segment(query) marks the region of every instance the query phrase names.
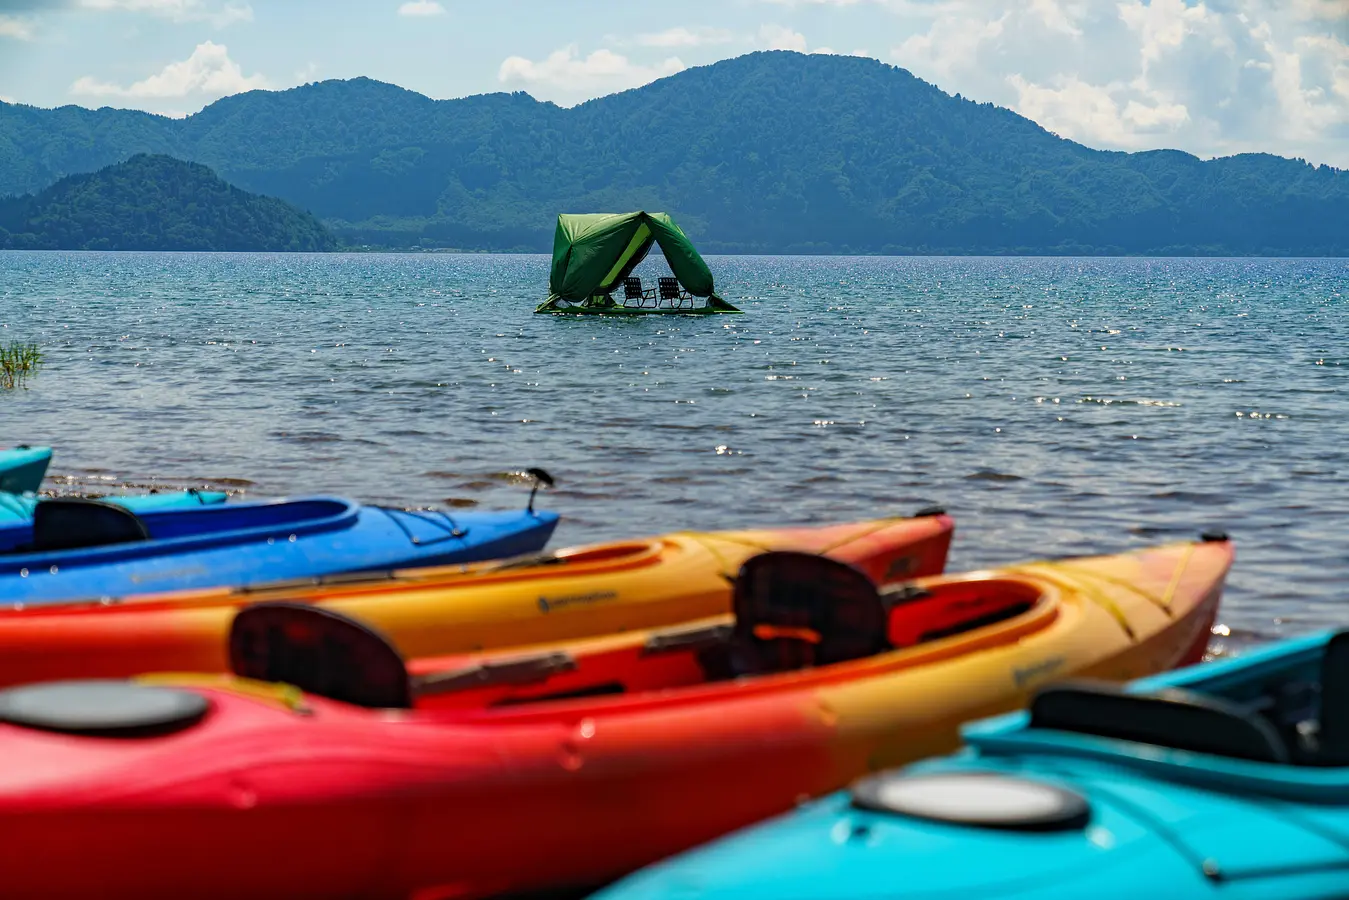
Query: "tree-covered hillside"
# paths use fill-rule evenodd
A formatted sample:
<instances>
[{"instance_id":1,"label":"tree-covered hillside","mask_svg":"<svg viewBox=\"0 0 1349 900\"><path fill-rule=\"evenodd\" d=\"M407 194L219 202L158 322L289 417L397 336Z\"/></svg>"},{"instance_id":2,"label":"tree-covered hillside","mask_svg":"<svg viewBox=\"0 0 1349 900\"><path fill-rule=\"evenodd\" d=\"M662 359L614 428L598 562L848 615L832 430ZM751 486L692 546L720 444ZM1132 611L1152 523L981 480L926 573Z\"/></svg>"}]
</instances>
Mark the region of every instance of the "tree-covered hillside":
<instances>
[{"instance_id":1,"label":"tree-covered hillside","mask_svg":"<svg viewBox=\"0 0 1349 900\"><path fill-rule=\"evenodd\" d=\"M321 251L335 249L337 241L315 217L274 198L251 194L225 183L206 167L165 156L137 155L126 161L89 174L69 176L36 194L0 201L0 249L187 250L250 251Z\"/></svg>"},{"instance_id":2,"label":"tree-covered hillside","mask_svg":"<svg viewBox=\"0 0 1349 900\"><path fill-rule=\"evenodd\" d=\"M673 213L704 251L744 252L1349 254L1349 173L1262 154L1207 161L1174 150L1132 154L1098 151L1061 139L1011 111L948 95L900 69L860 58L768 51L693 69L646 86L565 109L514 93L440 101L366 79L231 96L182 121L116 111L39 110L0 104L0 192L29 189L80 167L104 164L136 151L168 152L210 165L233 183L309 208L350 243L548 250L556 213L658 208Z\"/></svg>"}]
</instances>

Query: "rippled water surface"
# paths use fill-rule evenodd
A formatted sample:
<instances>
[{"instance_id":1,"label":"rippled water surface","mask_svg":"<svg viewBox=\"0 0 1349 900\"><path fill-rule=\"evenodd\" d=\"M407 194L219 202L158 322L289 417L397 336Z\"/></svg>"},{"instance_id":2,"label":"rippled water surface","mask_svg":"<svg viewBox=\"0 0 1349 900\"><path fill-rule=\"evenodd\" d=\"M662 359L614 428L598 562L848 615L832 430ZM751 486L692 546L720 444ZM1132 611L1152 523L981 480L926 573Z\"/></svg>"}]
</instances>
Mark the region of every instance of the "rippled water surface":
<instances>
[{"instance_id":1,"label":"rippled water surface","mask_svg":"<svg viewBox=\"0 0 1349 900\"><path fill-rule=\"evenodd\" d=\"M1342 477L1349 452L1347 261L725 257L708 259L724 294L748 313L742 316L575 319L532 314L546 290L548 258L535 256L0 253L0 338L39 341L49 362L27 389L0 395L0 443L55 444L53 473L80 491L195 484L223 485L250 497L329 492L409 505L516 505L526 496L510 473L541 464L559 479L546 503L565 515L559 545L681 528L714 528L880 516L940 502L958 518L951 568L970 568L1034 557L1113 551L1226 527L1239 548L1222 618L1236 637L1265 638L1349 621L1349 494Z\"/></svg>"}]
</instances>

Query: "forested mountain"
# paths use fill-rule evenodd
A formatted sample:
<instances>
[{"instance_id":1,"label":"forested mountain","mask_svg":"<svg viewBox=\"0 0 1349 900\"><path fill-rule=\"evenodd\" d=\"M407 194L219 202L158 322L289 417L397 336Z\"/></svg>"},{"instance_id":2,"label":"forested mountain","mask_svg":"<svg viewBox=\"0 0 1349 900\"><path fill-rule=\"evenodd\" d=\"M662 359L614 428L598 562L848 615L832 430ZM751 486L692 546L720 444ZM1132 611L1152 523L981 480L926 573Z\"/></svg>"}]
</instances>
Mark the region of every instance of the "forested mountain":
<instances>
[{"instance_id":1,"label":"forested mountain","mask_svg":"<svg viewBox=\"0 0 1349 900\"><path fill-rule=\"evenodd\" d=\"M69 176L34 195L0 200L0 249L191 250L248 251L318 251L335 249L337 241L316 218L274 198L254 195L227 184L206 167L160 155L141 155L92 173Z\"/></svg>"},{"instance_id":2,"label":"forested mountain","mask_svg":"<svg viewBox=\"0 0 1349 900\"><path fill-rule=\"evenodd\" d=\"M687 71L643 87L565 109L515 93L441 101L367 79L325 82L281 92L252 92L227 98L182 121L123 111L47 110L0 104L0 193L35 189L67 173L94 168L139 152L165 152L209 165L234 184L285 199L315 213L346 241L389 246L428 245L491 249L549 249L556 213L659 208L673 213L703 250L731 252L1178 253L1349 255L1349 173L1257 153L1206 162L1175 150L1130 154L1094 150L1058 137L1011 111L950 96L900 69L861 58L766 51Z\"/></svg>"}]
</instances>

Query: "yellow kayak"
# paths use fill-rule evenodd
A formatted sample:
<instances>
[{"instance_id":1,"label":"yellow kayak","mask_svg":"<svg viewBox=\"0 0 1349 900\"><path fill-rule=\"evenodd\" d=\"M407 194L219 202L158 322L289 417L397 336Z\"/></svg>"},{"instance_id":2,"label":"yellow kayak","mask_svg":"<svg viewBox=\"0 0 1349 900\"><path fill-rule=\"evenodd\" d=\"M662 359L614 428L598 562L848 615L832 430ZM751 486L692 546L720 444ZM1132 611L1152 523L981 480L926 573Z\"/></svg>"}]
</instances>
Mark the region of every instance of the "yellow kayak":
<instances>
[{"instance_id":1,"label":"yellow kayak","mask_svg":"<svg viewBox=\"0 0 1349 900\"><path fill-rule=\"evenodd\" d=\"M121 677L152 671L226 672L225 638L237 609L264 600L292 600L325 606L373 625L390 638L404 655L418 657L568 640L674 624L729 611L732 579L745 559L769 549L822 553L856 566L881 585L942 572L953 530L952 520L943 513L815 527L716 532L679 532L651 538L590 545L517 560L328 578L242 589L223 588L53 604L32 608L0 608L0 685L61 678Z\"/></svg>"},{"instance_id":2,"label":"yellow kayak","mask_svg":"<svg viewBox=\"0 0 1349 900\"><path fill-rule=\"evenodd\" d=\"M429 688L417 708L464 711L493 710L484 720L546 718L554 708L550 698L584 697L601 685L622 685L615 697L590 700L595 716L603 709L702 708L703 727L726 713L717 704L771 697L798 711L812 708L829 733L831 776L840 783L862 772L952 750L960 723L1022 706L1038 687L1066 678L1091 677L1121 682L1201 661L1235 552L1225 536L1200 541L1169 544L1117 555L1024 563L995 569L920 578L881 593L880 615L864 615L870 600L812 584L808 568L796 583L780 574L759 578L760 587L739 586L735 612L666 628L497 652L414 659L407 664L415 679L463 688ZM567 665L533 666L545 677L500 681L446 677L470 671L518 670L563 655ZM719 661L726 641L760 645L759 652ZM869 639L859 632L859 622L882 631Z\"/></svg>"}]
</instances>

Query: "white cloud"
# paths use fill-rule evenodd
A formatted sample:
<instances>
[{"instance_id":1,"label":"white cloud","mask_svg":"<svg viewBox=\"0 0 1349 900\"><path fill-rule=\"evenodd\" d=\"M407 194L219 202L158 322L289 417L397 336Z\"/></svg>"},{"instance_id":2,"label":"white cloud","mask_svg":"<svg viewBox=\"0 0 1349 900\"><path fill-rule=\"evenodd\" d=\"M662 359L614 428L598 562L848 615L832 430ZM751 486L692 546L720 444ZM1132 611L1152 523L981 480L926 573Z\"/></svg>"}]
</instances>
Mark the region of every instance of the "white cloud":
<instances>
[{"instance_id":1,"label":"white cloud","mask_svg":"<svg viewBox=\"0 0 1349 900\"><path fill-rule=\"evenodd\" d=\"M434 0L410 0L401 5L398 9L398 15L409 17L425 17L443 15L446 11L442 5Z\"/></svg>"},{"instance_id":2,"label":"white cloud","mask_svg":"<svg viewBox=\"0 0 1349 900\"><path fill-rule=\"evenodd\" d=\"M1091 85L1074 76L1056 78L1054 86L1048 87L1028 82L1019 75L1011 75L1007 81L1017 90L1016 110L1049 130L1061 136L1098 144L1121 145L1129 142L1131 137L1123 123L1119 106L1107 88Z\"/></svg>"},{"instance_id":3,"label":"white cloud","mask_svg":"<svg viewBox=\"0 0 1349 900\"><path fill-rule=\"evenodd\" d=\"M640 34L635 38L635 43L642 46L665 48L691 47L732 42L734 38L731 32L725 29L705 27L691 29L683 27L674 27L661 32Z\"/></svg>"},{"instance_id":4,"label":"white cloud","mask_svg":"<svg viewBox=\"0 0 1349 900\"><path fill-rule=\"evenodd\" d=\"M224 27L237 22L249 22L253 20L253 10L248 3L227 2L221 7L210 6L202 0L77 0L80 8L104 12L118 11L150 14L180 22L208 21L216 27Z\"/></svg>"},{"instance_id":5,"label":"white cloud","mask_svg":"<svg viewBox=\"0 0 1349 900\"><path fill-rule=\"evenodd\" d=\"M766 24L761 26L758 32L758 40L765 50L791 50L801 52L807 52L807 41L803 34L782 26L774 24Z\"/></svg>"},{"instance_id":6,"label":"white cloud","mask_svg":"<svg viewBox=\"0 0 1349 900\"><path fill-rule=\"evenodd\" d=\"M1024 115L1061 136L1090 144L1135 149L1156 145L1155 135L1173 132L1190 119L1185 105L1166 102L1160 97L1147 97L1150 103L1131 98L1121 103L1116 95L1132 90L1128 85L1092 85L1072 75L1055 78L1053 86L1033 85L1017 74L1007 79L1017 93L1015 108Z\"/></svg>"},{"instance_id":7,"label":"white cloud","mask_svg":"<svg viewBox=\"0 0 1349 900\"><path fill-rule=\"evenodd\" d=\"M634 63L625 56L606 49L597 50L584 57L579 55L577 46L573 44L556 51L541 61L533 61L516 55L503 60L497 76L502 83L528 86L537 89L547 99L555 99L560 102L577 100L595 96L597 92L621 90L639 86L683 70L686 65L677 57L670 57L654 65L646 66Z\"/></svg>"},{"instance_id":8,"label":"white cloud","mask_svg":"<svg viewBox=\"0 0 1349 900\"><path fill-rule=\"evenodd\" d=\"M1291 10L1301 19L1316 19L1328 21L1339 21L1342 25L1349 22L1349 0L1291 0L1290 4Z\"/></svg>"},{"instance_id":9,"label":"white cloud","mask_svg":"<svg viewBox=\"0 0 1349 900\"><path fill-rule=\"evenodd\" d=\"M1284 136L1302 140L1313 139L1332 127L1349 121L1349 97L1340 92L1341 78L1349 79L1349 72L1342 66L1336 66L1330 82L1307 85L1306 71L1311 61L1296 49L1289 49L1276 43L1271 36L1265 43L1265 50L1269 58L1268 71L1273 88L1283 112ZM1325 47L1303 45L1305 49L1325 51ZM1338 55L1334 48L1330 48L1332 53Z\"/></svg>"},{"instance_id":10,"label":"white cloud","mask_svg":"<svg viewBox=\"0 0 1349 900\"><path fill-rule=\"evenodd\" d=\"M969 67L976 59L982 45L996 41L1003 35L1006 23L1013 13L1005 12L994 18L986 18L982 15L959 13L937 18L926 33L912 35L892 51L891 55L898 63L939 81L950 78L955 70Z\"/></svg>"},{"instance_id":11,"label":"white cloud","mask_svg":"<svg viewBox=\"0 0 1349 900\"><path fill-rule=\"evenodd\" d=\"M848 52L841 51L825 46L821 46L809 51L813 55L833 55L848 56L866 58L871 58L871 54L866 49L858 49Z\"/></svg>"},{"instance_id":12,"label":"white cloud","mask_svg":"<svg viewBox=\"0 0 1349 900\"><path fill-rule=\"evenodd\" d=\"M1264 150L1349 168L1349 0L1020 0L872 0L893 12L907 36L897 41L888 58L948 91L1011 107L1056 132L1096 146L1124 149L1174 147L1205 156Z\"/></svg>"},{"instance_id":13,"label":"white cloud","mask_svg":"<svg viewBox=\"0 0 1349 900\"><path fill-rule=\"evenodd\" d=\"M0 15L0 38L10 38L27 41L33 39L33 27L29 20L12 16Z\"/></svg>"},{"instance_id":14,"label":"white cloud","mask_svg":"<svg viewBox=\"0 0 1349 900\"><path fill-rule=\"evenodd\" d=\"M11 104L17 104L18 101L13 98L6 95L0 95L0 102Z\"/></svg>"},{"instance_id":15,"label":"white cloud","mask_svg":"<svg viewBox=\"0 0 1349 900\"><path fill-rule=\"evenodd\" d=\"M1030 0L1030 10L1040 17L1048 28L1052 31L1060 32L1072 37L1080 37L1083 33L1078 24L1079 9L1072 6L1065 7L1059 0Z\"/></svg>"},{"instance_id":16,"label":"white cloud","mask_svg":"<svg viewBox=\"0 0 1349 900\"><path fill-rule=\"evenodd\" d=\"M1187 37L1215 24L1216 17L1202 2L1190 7L1182 0L1152 0L1147 4L1134 0L1119 4L1119 14L1122 21L1141 38L1141 58L1144 74L1150 64L1161 58L1163 54L1179 49Z\"/></svg>"},{"instance_id":17,"label":"white cloud","mask_svg":"<svg viewBox=\"0 0 1349 900\"><path fill-rule=\"evenodd\" d=\"M255 89L267 89L271 85L260 73L245 77L240 66L230 59L226 46L207 41L198 45L187 60L170 63L158 73L125 87L85 76L77 80L70 88L71 94L93 97L117 97L143 99L182 98L192 95L213 99Z\"/></svg>"},{"instance_id":18,"label":"white cloud","mask_svg":"<svg viewBox=\"0 0 1349 900\"><path fill-rule=\"evenodd\" d=\"M1156 97L1154 105L1148 105L1137 100L1130 99L1125 106L1122 117L1133 128L1132 133L1136 139L1141 133L1173 132L1190 120L1187 107L1182 104L1166 102L1164 98Z\"/></svg>"}]
</instances>

